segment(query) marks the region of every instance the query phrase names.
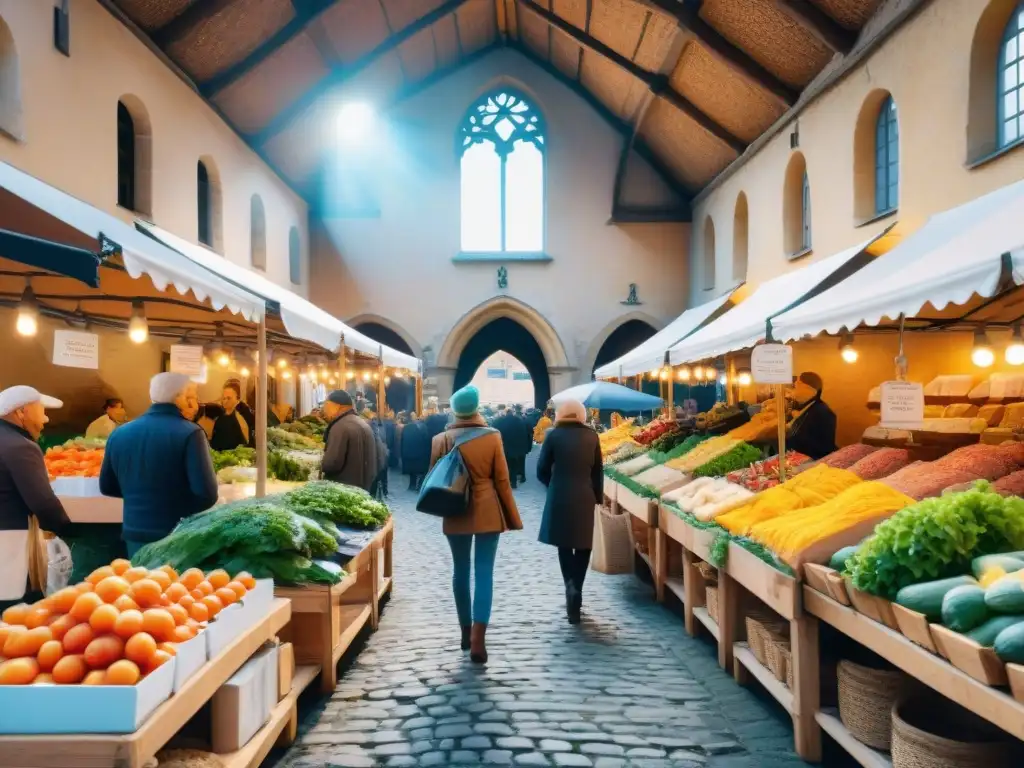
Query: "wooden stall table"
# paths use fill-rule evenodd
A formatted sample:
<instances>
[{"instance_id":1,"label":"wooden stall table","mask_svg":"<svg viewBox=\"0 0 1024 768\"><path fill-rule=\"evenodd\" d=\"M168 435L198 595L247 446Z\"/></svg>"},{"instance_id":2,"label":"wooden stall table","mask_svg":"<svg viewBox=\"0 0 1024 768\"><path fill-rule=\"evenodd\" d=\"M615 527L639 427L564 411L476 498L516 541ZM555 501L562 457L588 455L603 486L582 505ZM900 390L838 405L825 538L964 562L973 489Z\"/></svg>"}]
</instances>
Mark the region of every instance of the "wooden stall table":
<instances>
[{"instance_id":1,"label":"wooden stall table","mask_svg":"<svg viewBox=\"0 0 1024 768\"><path fill-rule=\"evenodd\" d=\"M638 554L650 570L654 581L656 598L659 602L663 600L664 592L664 582L659 579L658 540L657 534L658 526L658 501L640 495L625 486L618 485L616 491L616 499L612 505L613 511L626 511L635 519L644 524L646 531L646 544L647 552L638 550Z\"/></svg>"},{"instance_id":2,"label":"wooden stall table","mask_svg":"<svg viewBox=\"0 0 1024 768\"><path fill-rule=\"evenodd\" d=\"M219 688L268 641L273 639L287 627L293 613L288 600L275 599L266 617L239 636L218 655L198 670L183 687L155 710L137 731L127 734L0 736L0 766L15 768L65 768L72 765L78 768L141 768L159 752L210 700ZM287 744L295 736L298 696L318 674L319 668L315 666L297 666L290 693L273 709L269 720L246 745L236 752L219 756L227 768L256 768L276 743Z\"/></svg>"}]
</instances>

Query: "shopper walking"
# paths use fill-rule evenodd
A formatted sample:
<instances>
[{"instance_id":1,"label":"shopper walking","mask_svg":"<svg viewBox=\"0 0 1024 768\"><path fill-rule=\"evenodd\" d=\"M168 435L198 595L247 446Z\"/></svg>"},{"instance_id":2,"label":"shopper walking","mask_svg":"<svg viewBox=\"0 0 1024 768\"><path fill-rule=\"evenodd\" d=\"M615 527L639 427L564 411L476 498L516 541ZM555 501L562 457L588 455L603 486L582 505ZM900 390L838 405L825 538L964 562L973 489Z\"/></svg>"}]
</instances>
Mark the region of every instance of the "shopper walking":
<instances>
[{"instance_id":1,"label":"shopper walking","mask_svg":"<svg viewBox=\"0 0 1024 768\"><path fill-rule=\"evenodd\" d=\"M592 548L595 508L603 494L603 469L599 438L594 430L586 424L586 410L580 402L566 400L557 407L554 424L543 443L538 463L538 480L548 488L539 534L540 542L558 547L558 556L566 591L566 608L569 622L575 624L581 621L582 590Z\"/></svg>"},{"instance_id":2,"label":"shopper walking","mask_svg":"<svg viewBox=\"0 0 1024 768\"><path fill-rule=\"evenodd\" d=\"M377 475L377 448L375 436L369 423L356 413L351 395L343 390L335 390L329 394L323 406L324 413L329 423L324 435L325 449L322 461L322 472L325 479L361 488L369 492Z\"/></svg>"},{"instance_id":3,"label":"shopper walking","mask_svg":"<svg viewBox=\"0 0 1024 768\"><path fill-rule=\"evenodd\" d=\"M525 438L525 422L521 422L512 412L504 406L499 406L499 415L493 420L492 425L500 433L510 473L511 488L516 489L525 471L525 459L530 440Z\"/></svg>"},{"instance_id":4,"label":"shopper walking","mask_svg":"<svg viewBox=\"0 0 1024 768\"><path fill-rule=\"evenodd\" d=\"M403 472L409 476L409 491L418 491L430 464L431 442L425 423L414 412L409 421L402 429L400 437L400 443L402 466Z\"/></svg>"},{"instance_id":5,"label":"shopper walking","mask_svg":"<svg viewBox=\"0 0 1024 768\"><path fill-rule=\"evenodd\" d=\"M455 440L467 430L487 429L483 434L462 444L458 449L469 474L470 492L468 507L464 515L446 518L442 526L453 556L453 592L462 633L462 648L470 650L471 659L477 663L485 663L487 659L485 635L490 616L493 593L493 571L500 534L510 530L519 530L523 527L512 491L508 467L504 453L500 433L486 428L486 424L479 412L479 392L474 386L468 386L455 393L450 402L456 419L445 431L434 438L431 445L430 467L452 450ZM471 560L474 586L471 596Z\"/></svg>"}]
</instances>

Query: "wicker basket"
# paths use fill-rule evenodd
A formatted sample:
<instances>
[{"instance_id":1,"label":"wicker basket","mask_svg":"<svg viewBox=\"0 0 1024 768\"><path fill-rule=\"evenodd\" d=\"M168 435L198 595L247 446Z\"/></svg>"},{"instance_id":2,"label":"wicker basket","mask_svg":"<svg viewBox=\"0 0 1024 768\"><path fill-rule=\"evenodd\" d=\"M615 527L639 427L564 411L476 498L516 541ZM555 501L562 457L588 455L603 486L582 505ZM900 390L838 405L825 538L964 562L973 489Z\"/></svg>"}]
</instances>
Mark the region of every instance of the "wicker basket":
<instances>
[{"instance_id":1,"label":"wicker basket","mask_svg":"<svg viewBox=\"0 0 1024 768\"><path fill-rule=\"evenodd\" d=\"M861 665L848 660L841 660L837 666L838 688L838 707L841 721L857 740L876 749L889 750L892 736L892 708L906 690L907 679L901 671L892 668L882 669Z\"/></svg>"},{"instance_id":2,"label":"wicker basket","mask_svg":"<svg viewBox=\"0 0 1024 768\"><path fill-rule=\"evenodd\" d=\"M708 563L703 561L699 561L696 566L701 576L705 581L717 583L718 579L718 573L716 568Z\"/></svg>"},{"instance_id":3,"label":"wicker basket","mask_svg":"<svg viewBox=\"0 0 1024 768\"><path fill-rule=\"evenodd\" d=\"M707 611L712 620L717 623L719 622L719 603L718 596L719 592L717 587L706 586L706 605Z\"/></svg>"},{"instance_id":4,"label":"wicker basket","mask_svg":"<svg viewBox=\"0 0 1024 768\"><path fill-rule=\"evenodd\" d=\"M785 646L779 645L779 652L783 657L786 667L785 685L792 691L794 688L794 666L792 662L792 654L790 645L787 643Z\"/></svg>"},{"instance_id":5,"label":"wicker basket","mask_svg":"<svg viewBox=\"0 0 1024 768\"><path fill-rule=\"evenodd\" d=\"M768 647L773 636L782 639L788 639L788 623L781 621L773 614L754 609L745 618L748 645L756 659L764 666L768 666Z\"/></svg>"},{"instance_id":6,"label":"wicker basket","mask_svg":"<svg viewBox=\"0 0 1024 768\"><path fill-rule=\"evenodd\" d=\"M787 679L788 665L789 667L788 659L791 655L790 642L787 640L772 636L771 641L766 644L767 664L769 669L778 681L785 683Z\"/></svg>"},{"instance_id":7,"label":"wicker basket","mask_svg":"<svg viewBox=\"0 0 1024 768\"><path fill-rule=\"evenodd\" d=\"M894 705L891 710L892 730L891 748L893 768L1008 768L1011 764L1012 749L1002 733L986 722L955 704L933 696L927 699L913 698ZM940 737L936 732L946 734Z\"/></svg>"}]
</instances>

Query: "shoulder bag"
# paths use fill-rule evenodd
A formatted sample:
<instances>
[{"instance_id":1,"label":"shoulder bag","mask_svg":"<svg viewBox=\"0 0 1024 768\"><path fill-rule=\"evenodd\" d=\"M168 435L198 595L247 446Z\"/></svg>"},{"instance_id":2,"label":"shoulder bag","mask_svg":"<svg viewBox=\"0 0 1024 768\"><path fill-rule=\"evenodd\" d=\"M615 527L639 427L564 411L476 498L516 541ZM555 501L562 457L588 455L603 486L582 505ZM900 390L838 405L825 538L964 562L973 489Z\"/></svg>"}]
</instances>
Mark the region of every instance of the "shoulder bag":
<instances>
[{"instance_id":1,"label":"shoulder bag","mask_svg":"<svg viewBox=\"0 0 1024 768\"><path fill-rule=\"evenodd\" d=\"M458 435L448 453L439 459L423 480L416 506L417 511L443 518L465 515L468 509L471 489L470 474L459 449L468 442L495 431L489 428L469 428Z\"/></svg>"}]
</instances>

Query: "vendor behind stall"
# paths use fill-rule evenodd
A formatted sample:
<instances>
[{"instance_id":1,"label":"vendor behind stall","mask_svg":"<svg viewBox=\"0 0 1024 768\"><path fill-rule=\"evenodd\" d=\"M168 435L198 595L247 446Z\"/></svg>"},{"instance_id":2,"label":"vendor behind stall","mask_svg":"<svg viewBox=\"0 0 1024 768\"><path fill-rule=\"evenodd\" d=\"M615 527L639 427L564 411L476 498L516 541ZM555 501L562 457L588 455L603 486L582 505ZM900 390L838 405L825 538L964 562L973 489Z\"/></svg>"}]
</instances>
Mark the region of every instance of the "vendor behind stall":
<instances>
[{"instance_id":1,"label":"vendor behind stall","mask_svg":"<svg viewBox=\"0 0 1024 768\"><path fill-rule=\"evenodd\" d=\"M234 381L230 381L225 384L222 394L221 403L224 410L214 421L210 441L210 447L214 450L220 451L231 450L241 446L249 446L252 433L250 421L246 414L247 406L242 408L240 389L239 385Z\"/></svg>"},{"instance_id":2,"label":"vendor behind stall","mask_svg":"<svg viewBox=\"0 0 1024 768\"><path fill-rule=\"evenodd\" d=\"M819 375L809 371L800 374L789 396L796 404L796 410L787 428L786 450L795 450L817 460L836 450L835 437L837 420L834 412L822 400L823 381Z\"/></svg>"},{"instance_id":3,"label":"vendor behind stall","mask_svg":"<svg viewBox=\"0 0 1024 768\"><path fill-rule=\"evenodd\" d=\"M151 407L142 416L115 431L107 443L100 475L100 490L105 495L124 499L122 535L131 558L144 544L166 537L182 518L204 511L216 503L218 495L217 481L208 444L202 429L191 421L198 409L197 387L186 375L175 373L162 373L153 377L150 386Z\"/></svg>"},{"instance_id":4,"label":"vendor behind stall","mask_svg":"<svg viewBox=\"0 0 1024 768\"><path fill-rule=\"evenodd\" d=\"M104 407L104 413L90 424L87 428L85 435L86 439L107 439L117 427L127 422L127 414L122 400L117 397L106 400Z\"/></svg>"}]
</instances>

